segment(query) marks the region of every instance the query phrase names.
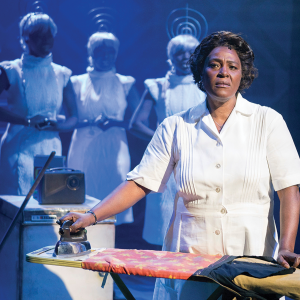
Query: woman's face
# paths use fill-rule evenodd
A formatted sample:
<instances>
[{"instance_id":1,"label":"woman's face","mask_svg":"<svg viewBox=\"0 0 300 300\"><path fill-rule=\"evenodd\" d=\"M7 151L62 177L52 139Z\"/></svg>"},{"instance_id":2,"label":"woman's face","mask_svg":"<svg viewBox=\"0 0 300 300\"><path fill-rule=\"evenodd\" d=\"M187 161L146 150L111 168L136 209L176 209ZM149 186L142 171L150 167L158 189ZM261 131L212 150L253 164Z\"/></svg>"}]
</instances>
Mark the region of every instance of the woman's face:
<instances>
[{"instance_id":1,"label":"woman's face","mask_svg":"<svg viewBox=\"0 0 300 300\"><path fill-rule=\"evenodd\" d=\"M116 49L110 46L102 45L94 49L93 56L93 65L95 70L98 71L108 71L112 69L115 65L116 57Z\"/></svg>"},{"instance_id":2,"label":"woman's face","mask_svg":"<svg viewBox=\"0 0 300 300\"><path fill-rule=\"evenodd\" d=\"M28 45L29 54L38 57L45 57L51 53L53 46L54 42L54 38L50 29L50 27L47 32L44 33L40 31L35 31L29 35L28 40L26 41L27 47Z\"/></svg>"},{"instance_id":3,"label":"woman's face","mask_svg":"<svg viewBox=\"0 0 300 300\"><path fill-rule=\"evenodd\" d=\"M190 68L188 64L189 59L194 49L181 49L174 53L172 59L172 63L175 69L177 75L182 76L189 75L191 72Z\"/></svg>"},{"instance_id":4,"label":"woman's face","mask_svg":"<svg viewBox=\"0 0 300 300\"><path fill-rule=\"evenodd\" d=\"M236 94L241 82L242 74L242 69L241 62L235 50L230 48L224 46L214 48L207 57L205 63L203 71L203 84L207 94L210 99L218 101L223 102L236 98Z\"/></svg>"}]
</instances>

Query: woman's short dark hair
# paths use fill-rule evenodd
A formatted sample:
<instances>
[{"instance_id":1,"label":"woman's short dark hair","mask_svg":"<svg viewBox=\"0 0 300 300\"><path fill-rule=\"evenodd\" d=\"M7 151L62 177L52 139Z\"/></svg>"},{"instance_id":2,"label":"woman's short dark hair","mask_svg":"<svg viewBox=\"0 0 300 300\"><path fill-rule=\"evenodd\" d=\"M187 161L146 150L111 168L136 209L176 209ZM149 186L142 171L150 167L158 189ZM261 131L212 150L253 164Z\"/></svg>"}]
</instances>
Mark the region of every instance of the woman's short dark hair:
<instances>
[{"instance_id":1,"label":"woman's short dark hair","mask_svg":"<svg viewBox=\"0 0 300 300\"><path fill-rule=\"evenodd\" d=\"M191 69L195 82L202 91L205 91L202 81L203 70L206 58L209 54L214 48L224 46L230 49L234 49L237 53L241 62L242 68L242 75L241 82L239 87L238 92L243 92L243 90L249 88L254 80L257 76L257 70L254 66L254 55L253 51L246 41L238 34L233 33L228 31L219 31L211 34L203 39L201 43L197 47L194 52L191 56L189 61Z\"/></svg>"}]
</instances>

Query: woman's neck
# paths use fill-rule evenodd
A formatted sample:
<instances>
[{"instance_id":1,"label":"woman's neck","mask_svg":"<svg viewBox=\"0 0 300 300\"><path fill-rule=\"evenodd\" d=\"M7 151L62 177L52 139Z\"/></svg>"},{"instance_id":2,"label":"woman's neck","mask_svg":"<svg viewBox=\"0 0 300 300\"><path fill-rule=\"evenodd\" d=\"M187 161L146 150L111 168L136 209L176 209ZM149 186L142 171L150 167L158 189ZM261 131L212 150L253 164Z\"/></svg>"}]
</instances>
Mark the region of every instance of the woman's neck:
<instances>
[{"instance_id":1,"label":"woman's neck","mask_svg":"<svg viewBox=\"0 0 300 300\"><path fill-rule=\"evenodd\" d=\"M225 102L214 100L212 100L208 95L207 98L207 106L210 113L213 119L220 124L223 125L226 121L234 108L235 107L237 98L235 97Z\"/></svg>"},{"instance_id":2,"label":"woman's neck","mask_svg":"<svg viewBox=\"0 0 300 300\"><path fill-rule=\"evenodd\" d=\"M175 70L175 75L180 76L187 76L193 74L190 72L184 72L180 70L176 69Z\"/></svg>"}]
</instances>

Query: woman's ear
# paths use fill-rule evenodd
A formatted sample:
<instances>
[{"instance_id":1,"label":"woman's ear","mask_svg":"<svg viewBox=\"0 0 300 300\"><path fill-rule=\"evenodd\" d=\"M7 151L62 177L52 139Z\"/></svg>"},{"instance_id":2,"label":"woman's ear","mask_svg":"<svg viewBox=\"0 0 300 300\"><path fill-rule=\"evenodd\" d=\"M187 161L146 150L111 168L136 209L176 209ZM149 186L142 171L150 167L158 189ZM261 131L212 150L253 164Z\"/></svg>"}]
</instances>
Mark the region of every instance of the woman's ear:
<instances>
[{"instance_id":1,"label":"woman's ear","mask_svg":"<svg viewBox=\"0 0 300 300\"><path fill-rule=\"evenodd\" d=\"M90 67L93 67L93 59L91 55L90 57L89 55L88 60Z\"/></svg>"},{"instance_id":2,"label":"woman's ear","mask_svg":"<svg viewBox=\"0 0 300 300\"><path fill-rule=\"evenodd\" d=\"M168 58L167 62L170 67L170 69L173 65L171 60L169 59Z\"/></svg>"}]
</instances>

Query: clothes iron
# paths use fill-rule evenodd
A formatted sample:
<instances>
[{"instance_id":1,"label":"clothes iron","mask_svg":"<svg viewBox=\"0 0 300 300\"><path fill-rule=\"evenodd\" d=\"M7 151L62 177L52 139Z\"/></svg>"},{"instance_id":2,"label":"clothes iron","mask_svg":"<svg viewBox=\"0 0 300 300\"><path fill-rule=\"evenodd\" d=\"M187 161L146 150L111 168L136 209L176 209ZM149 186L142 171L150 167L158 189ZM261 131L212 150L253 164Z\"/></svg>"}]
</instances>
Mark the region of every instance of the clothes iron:
<instances>
[{"instance_id":1,"label":"clothes iron","mask_svg":"<svg viewBox=\"0 0 300 300\"><path fill-rule=\"evenodd\" d=\"M62 223L58 219L57 223L62 227L59 228L60 240L56 244L53 254L54 257L65 257L63 258L70 257L79 256L87 254L91 252L91 247L89 241L87 241L87 232L85 228L81 228L78 232L74 233L70 232L70 227L73 223L72 221L68 220Z\"/></svg>"}]
</instances>

